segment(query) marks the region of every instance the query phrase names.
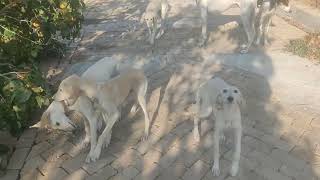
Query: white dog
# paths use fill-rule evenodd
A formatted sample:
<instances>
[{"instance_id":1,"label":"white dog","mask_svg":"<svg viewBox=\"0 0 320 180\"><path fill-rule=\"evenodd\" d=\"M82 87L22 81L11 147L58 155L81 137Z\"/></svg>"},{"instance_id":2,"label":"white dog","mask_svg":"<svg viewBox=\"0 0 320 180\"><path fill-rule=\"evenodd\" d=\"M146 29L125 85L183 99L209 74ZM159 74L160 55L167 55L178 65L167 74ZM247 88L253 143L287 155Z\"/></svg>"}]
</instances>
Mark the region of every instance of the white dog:
<instances>
[{"instance_id":1,"label":"white dog","mask_svg":"<svg viewBox=\"0 0 320 180\"><path fill-rule=\"evenodd\" d=\"M242 134L241 117L240 106L243 105L244 101L240 92L239 89L226 83L225 81L217 77L215 77L204 83L200 86L197 92L196 99L197 114L194 120L194 136L195 140L199 141L200 137L198 128L198 124L201 118L207 118L211 113L215 119L214 144L214 163L212 169L215 176L218 176L220 173L219 160L219 140L224 138L224 130L227 128L231 128L234 130L235 140L235 149L231 168L230 173L234 177L237 173L239 168L239 164L241 148L241 138Z\"/></svg>"},{"instance_id":2,"label":"white dog","mask_svg":"<svg viewBox=\"0 0 320 180\"><path fill-rule=\"evenodd\" d=\"M141 18L141 23L146 22L149 33L149 41L153 46L155 39L156 39L160 38L164 33L164 31L165 21L168 9L168 5L167 0L150 0L149 4L148 4L144 13ZM160 20L160 27L158 27L158 23ZM159 29L159 33L158 31Z\"/></svg>"},{"instance_id":3,"label":"white dog","mask_svg":"<svg viewBox=\"0 0 320 180\"><path fill-rule=\"evenodd\" d=\"M145 115L145 131L144 139L148 138L150 122L146 107L146 103L145 99L148 82L142 70L132 68L128 68L122 71L118 76L104 83L98 83L88 79L82 78L76 75L72 75L62 81L59 87L58 91L55 95L55 101L64 101L70 105L74 104L77 99L82 96L84 97L88 97L93 104L96 111L94 113L96 118L101 113L106 125L102 133L99 137L96 146L91 149L88 156L87 161L95 161L99 158L103 144L111 135L111 131L113 126L120 116L119 108L131 91L136 95L139 103ZM95 144L93 137L95 135L91 135L91 143Z\"/></svg>"},{"instance_id":4,"label":"white dog","mask_svg":"<svg viewBox=\"0 0 320 180\"><path fill-rule=\"evenodd\" d=\"M68 106L67 106L62 102L57 101L53 101L46 110L43 114L40 121L32 127L41 127L39 128L45 127L54 129L58 129L68 131L74 130L75 127L77 127L77 124L74 124L74 122L70 120L68 116L66 116L66 112L70 110ZM106 57L98 61L87 69L81 76L98 82L104 82L109 79L113 76L118 74L123 65L119 64L118 60L113 59L110 57ZM80 117L78 116L78 118L82 118Z\"/></svg>"},{"instance_id":5,"label":"white dog","mask_svg":"<svg viewBox=\"0 0 320 180\"><path fill-rule=\"evenodd\" d=\"M241 45L241 49L240 52L243 53L247 53L253 42L255 37L255 26L256 16L257 0L196 0L196 4L201 7L202 33L202 39L200 44L201 46L205 45L205 44L207 40L207 17L208 11L212 13L222 13L229 9L233 6L236 5L240 7L240 15L243 26L247 36L247 43ZM289 7L288 0L267 0L268 1L277 3L281 3L285 5L287 4L286 9Z\"/></svg>"},{"instance_id":6,"label":"white dog","mask_svg":"<svg viewBox=\"0 0 320 180\"><path fill-rule=\"evenodd\" d=\"M289 0L258 0L258 4L257 21L258 28L257 32L256 45L260 45L261 44L265 45L269 44L268 39L268 35L272 18L272 17L275 13L276 8L279 6L286 12L289 13L291 12L291 8L289 2Z\"/></svg>"}]
</instances>

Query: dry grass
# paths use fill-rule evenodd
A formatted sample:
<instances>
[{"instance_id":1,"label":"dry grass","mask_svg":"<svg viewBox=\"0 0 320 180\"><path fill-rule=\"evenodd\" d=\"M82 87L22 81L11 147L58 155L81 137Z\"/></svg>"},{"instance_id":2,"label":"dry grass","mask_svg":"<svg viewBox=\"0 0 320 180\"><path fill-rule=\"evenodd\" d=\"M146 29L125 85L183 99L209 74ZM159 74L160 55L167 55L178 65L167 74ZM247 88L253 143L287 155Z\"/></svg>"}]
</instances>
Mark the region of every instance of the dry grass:
<instances>
[{"instance_id":1,"label":"dry grass","mask_svg":"<svg viewBox=\"0 0 320 180\"><path fill-rule=\"evenodd\" d=\"M294 54L303 57L305 57L311 60L316 60L314 61L320 62L320 33L313 33L315 34L310 34L306 35L303 39L299 39L291 40L289 44L286 46L286 50L293 53Z\"/></svg>"}]
</instances>

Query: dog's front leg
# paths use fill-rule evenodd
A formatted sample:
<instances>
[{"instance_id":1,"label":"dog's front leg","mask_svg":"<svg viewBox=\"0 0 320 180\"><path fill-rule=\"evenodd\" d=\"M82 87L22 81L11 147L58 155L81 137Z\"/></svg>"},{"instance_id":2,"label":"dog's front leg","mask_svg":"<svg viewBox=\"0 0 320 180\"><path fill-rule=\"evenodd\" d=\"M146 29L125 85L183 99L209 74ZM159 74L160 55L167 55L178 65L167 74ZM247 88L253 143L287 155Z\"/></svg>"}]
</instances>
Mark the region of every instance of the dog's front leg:
<instances>
[{"instance_id":1,"label":"dog's front leg","mask_svg":"<svg viewBox=\"0 0 320 180\"><path fill-rule=\"evenodd\" d=\"M104 119L107 125L106 126L99 138L96 146L90 158L94 163L99 157L100 156L103 144L105 143L107 138L109 138L110 135L111 137L111 130L113 126L120 116L120 114L118 110L114 111L113 112L110 117L109 119L105 113L102 113Z\"/></svg>"},{"instance_id":2,"label":"dog's front leg","mask_svg":"<svg viewBox=\"0 0 320 180\"><path fill-rule=\"evenodd\" d=\"M241 143L242 129L241 127L237 127L234 132L235 138L235 152L234 150L232 165L230 170L230 174L231 176L235 176L237 174L239 167L240 156L241 150Z\"/></svg>"},{"instance_id":3,"label":"dog's front leg","mask_svg":"<svg viewBox=\"0 0 320 180\"><path fill-rule=\"evenodd\" d=\"M216 128L214 132L214 163L212 169L213 175L215 176L219 176L220 174L219 157L219 142L220 136L219 138L220 132L219 126L218 128L216 125Z\"/></svg>"},{"instance_id":4,"label":"dog's front leg","mask_svg":"<svg viewBox=\"0 0 320 180\"><path fill-rule=\"evenodd\" d=\"M200 1L201 16L201 20L202 30L201 28L202 34L202 38L199 45L201 46L199 47L205 46L205 44L207 40L207 15L208 11L207 6L207 0L204 0Z\"/></svg>"},{"instance_id":5,"label":"dog's front leg","mask_svg":"<svg viewBox=\"0 0 320 180\"><path fill-rule=\"evenodd\" d=\"M200 141L199 124L198 126L200 120L198 116L197 118L197 114L196 117L194 119L194 126L193 133L195 141L198 142Z\"/></svg>"},{"instance_id":6,"label":"dog's front leg","mask_svg":"<svg viewBox=\"0 0 320 180\"><path fill-rule=\"evenodd\" d=\"M86 159L86 161L88 164L91 160L92 155L93 157L94 150L97 144L97 133L98 125L97 127L98 119L99 115L97 111L96 113L92 118L88 119L89 123L90 131L90 142L91 140L90 146L90 150L88 155Z\"/></svg>"}]
</instances>

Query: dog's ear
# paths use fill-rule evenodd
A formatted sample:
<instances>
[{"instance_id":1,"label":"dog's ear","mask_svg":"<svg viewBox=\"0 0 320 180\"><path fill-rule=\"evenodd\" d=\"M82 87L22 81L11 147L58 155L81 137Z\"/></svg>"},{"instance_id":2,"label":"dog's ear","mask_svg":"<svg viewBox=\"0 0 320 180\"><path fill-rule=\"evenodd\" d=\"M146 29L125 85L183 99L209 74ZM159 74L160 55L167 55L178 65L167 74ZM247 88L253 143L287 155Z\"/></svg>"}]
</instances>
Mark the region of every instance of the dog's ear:
<instances>
[{"instance_id":1,"label":"dog's ear","mask_svg":"<svg viewBox=\"0 0 320 180\"><path fill-rule=\"evenodd\" d=\"M221 96L220 92L216 98L216 102L215 102L217 110L218 109L223 109L223 103L222 94Z\"/></svg>"},{"instance_id":2,"label":"dog's ear","mask_svg":"<svg viewBox=\"0 0 320 180\"><path fill-rule=\"evenodd\" d=\"M244 98L243 97L242 93L238 90L239 94L239 98L237 100L238 105L242 108L245 108L246 106L246 102Z\"/></svg>"},{"instance_id":3,"label":"dog's ear","mask_svg":"<svg viewBox=\"0 0 320 180\"><path fill-rule=\"evenodd\" d=\"M145 14L144 12L141 16L140 21L141 24L144 23L145 18Z\"/></svg>"}]
</instances>

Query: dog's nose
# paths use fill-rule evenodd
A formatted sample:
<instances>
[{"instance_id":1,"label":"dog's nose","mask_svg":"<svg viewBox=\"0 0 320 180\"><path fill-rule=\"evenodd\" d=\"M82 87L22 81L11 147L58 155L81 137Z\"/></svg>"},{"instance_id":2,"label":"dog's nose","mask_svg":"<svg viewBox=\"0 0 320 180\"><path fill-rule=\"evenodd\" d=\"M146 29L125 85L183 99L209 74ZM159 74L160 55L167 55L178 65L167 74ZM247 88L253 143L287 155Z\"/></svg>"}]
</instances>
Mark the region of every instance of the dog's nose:
<instances>
[{"instance_id":1,"label":"dog's nose","mask_svg":"<svg viewBox=\"0 0 320 180\"><path fill-rule=\"evenodd\" d=\"M230 96L226 99L230 102L233 102L234 98L231 96Z\"/></svg>"}]
</instances>

